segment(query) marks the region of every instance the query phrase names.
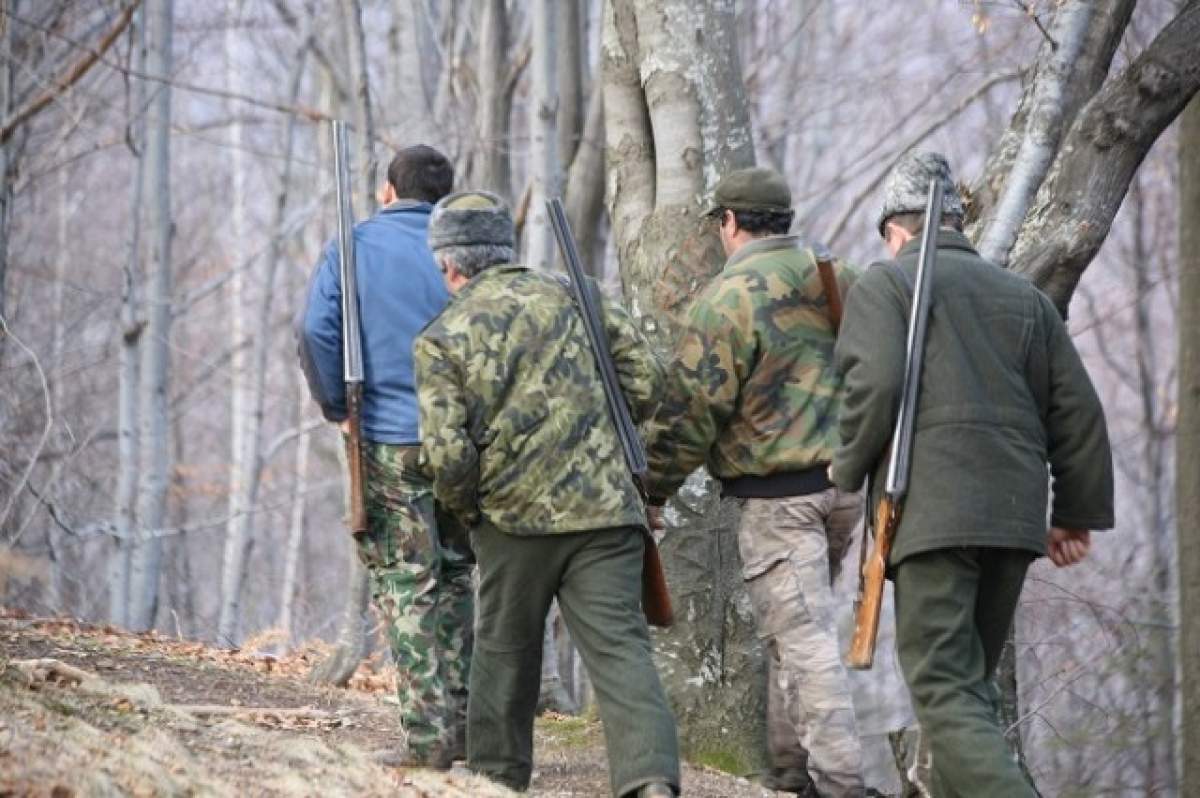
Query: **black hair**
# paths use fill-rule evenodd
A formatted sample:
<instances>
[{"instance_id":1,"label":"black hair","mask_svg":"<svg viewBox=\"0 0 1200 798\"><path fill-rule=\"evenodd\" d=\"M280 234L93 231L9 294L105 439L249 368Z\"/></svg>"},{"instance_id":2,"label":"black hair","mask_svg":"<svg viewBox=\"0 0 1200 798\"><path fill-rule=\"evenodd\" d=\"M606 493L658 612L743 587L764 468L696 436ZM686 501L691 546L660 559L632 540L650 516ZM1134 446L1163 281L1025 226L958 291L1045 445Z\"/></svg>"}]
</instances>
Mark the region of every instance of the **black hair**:
<instances>
[{"instance_id":1,"label":"black hair","mask_svg":"<svg viewBox=\"0 0 1200 798\"><path fill-rule=\"evenodd\" d=\"M794 217L794 210L739 210L720 208L713 212L717 219L724 219L724 212L728 210L733 213L738 227L753 235L779 235L789 233Z\"/></svg>"},{"instance_id":2,"label":"black hair","mask_svg":"<svg viewBox=\"0 0 1200 798\"><path fill-rule=\"evenodd\" d=\"M445 156L434 148L424 145L418 145L399 150L388 166L387 178L399 198L435 203L451 192L453 185L454 173L453 166Z\"/></svg>"}]
</instances>

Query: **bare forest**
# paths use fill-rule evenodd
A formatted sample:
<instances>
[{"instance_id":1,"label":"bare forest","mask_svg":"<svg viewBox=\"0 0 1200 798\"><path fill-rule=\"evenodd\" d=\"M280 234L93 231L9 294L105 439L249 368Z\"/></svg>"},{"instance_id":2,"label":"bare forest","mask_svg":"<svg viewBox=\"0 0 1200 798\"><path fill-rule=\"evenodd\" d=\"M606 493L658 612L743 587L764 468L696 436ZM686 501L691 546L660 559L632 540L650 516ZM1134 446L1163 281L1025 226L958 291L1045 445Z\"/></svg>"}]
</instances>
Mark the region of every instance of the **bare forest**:
<instances>
[{"instance_id":1,"label":"bare forest","mask_svg":"<svg viewBox=\"0 0 1200 798\"><path fill-rule=\"evenodd\" d=\"M759 163L783 172L796 200L795 232L862 267L885 255L875 225L881 180L899 155L917 145L945 152L969 196L968 232L985 256L1036 281L1064 313L1105 406L1117 469L1117 529L1099 534L1092 557L1078 568L1032 567L1001 678L1007 734L1044 796L1195 794L1200 788L1200 288L1200 105L1189 102L1200 86L1200 0L98 0L0 0L0 606L283 656L317 639L328 643L310 678L344 685L364 657L381 652L363 575L345 528L340 437L307 396L291 328L315 262L336 228L329 119L352 124L355 214L372 214L388 160L398 147L428 142L455 162L457 187L491 189L511 201L527 265L559 268L543 198L562 195L587 266L666 353L680 312L722 264L717 240L701 221L704 199L723 171ZM762 770L763 662L736 564L735 512L700 471L669 506L662 549L680 623L654 639L687 759L748 777ZM864 735L873 740L880 790L904 789L890 757L914 722L896 664L887 654L854 684ZM586 677L562 634L547 665L578 708L589 703ZM838 588L848 611L857 554L851 551Z\"/></svg>"}]
</instances>

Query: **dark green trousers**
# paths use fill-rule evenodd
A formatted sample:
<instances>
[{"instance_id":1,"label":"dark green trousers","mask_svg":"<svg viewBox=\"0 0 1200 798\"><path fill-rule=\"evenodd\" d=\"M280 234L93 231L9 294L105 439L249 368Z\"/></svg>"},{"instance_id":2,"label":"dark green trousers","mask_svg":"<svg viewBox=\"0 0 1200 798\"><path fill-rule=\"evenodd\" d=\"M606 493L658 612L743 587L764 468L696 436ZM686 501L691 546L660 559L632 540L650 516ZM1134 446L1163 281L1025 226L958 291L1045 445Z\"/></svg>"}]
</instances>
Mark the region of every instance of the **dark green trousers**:
<instances>
[{"instance_id":1,"label":"dark green trousers","mask_svg":"<svg viewBox=\"0 0 1200 798\"><path fill-rule=\"evenodd\" d=\"M1015 612L1022 585L1033 554L1026 550L977 547L955 547L917 554L904 559L894 568L898 657L913 699L922 734L927 736L932 753L932 788L936 798L1032 798L1036 795L1013 760L997 719L997 696L991 680Z\"/></svg>"},{"instance_id":2,"label":"dark green trousers","mask_svg":"<svg viewBox=\"0 0 1200 798\"><path fill-rule=\"evenodd\" d=\"M625 527L581 533L514 537L485 524L471 533L479 568L478 613L468 709L468 767L515 790L525 790L531 778L533 725L540 684L543 625L552 600L556 596L565 622L593 684L606 739L613 795L623 796L654 780L666 781L677 789L680 783L676 727L652 660L648 629L640 606L643 539L640 530Z\"/></svg>"}]
</instances>

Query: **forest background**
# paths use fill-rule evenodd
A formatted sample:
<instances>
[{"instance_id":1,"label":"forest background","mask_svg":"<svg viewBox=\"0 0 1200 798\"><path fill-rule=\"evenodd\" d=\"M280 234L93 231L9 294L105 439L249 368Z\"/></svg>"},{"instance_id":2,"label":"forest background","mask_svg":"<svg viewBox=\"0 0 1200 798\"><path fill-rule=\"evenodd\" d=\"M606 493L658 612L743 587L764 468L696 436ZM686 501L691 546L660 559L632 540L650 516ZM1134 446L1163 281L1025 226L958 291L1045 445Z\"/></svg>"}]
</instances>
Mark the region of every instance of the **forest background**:
<instances>
[{"instance_id":1,"label":"forest background","mask_svg":"<svg viewBox=\"0 0 1200 798\"><path fill-rule=\"evenodd\" d=\"M516 208L526 264L555 268L542 198L563 192L588 268L629 305L665 352L677 313L721 264L713 237L697 223L703 198L722 171L756 162L780 169L794 190L797 233L862 266L884 255L874 227L880 180L900 153L916 145L944 151L973 198L970 232L988 256L1035 279L1059 304L1105 403L1117 468L1118 528L1099 535L1088 563L1065 572L1035 564L1021 606L1008 668L1009 731L1045 794L1175 794L1200 781L1200 611L1197 301L1197 244L1186 221L1200 219L1200 114L1195 105L1174 122L1200 83L1199 3L1170 0L854 0L610 0L0 0L0 479L0 603L236 646L252 638L281 649L318 637L338 644L319 676L341 681L374 641L365 583L344 530L339 439L306 397L290 328L321 246L335 231L329 118L348 118L357 130L355 211L369 214L389 156L399 146L431 142L455 161L459 185L497 190ZM698 474L674 504L663 550L684 623L655 640L688 751L748 772L760 763L761 660L737 577L732 514ZM866 690L896 698L877 734L904 724L903 689L891 664ZM576 702L587 702L587 686L566 642L560 640L562 678Z\"/></svg>"}]
</instances>

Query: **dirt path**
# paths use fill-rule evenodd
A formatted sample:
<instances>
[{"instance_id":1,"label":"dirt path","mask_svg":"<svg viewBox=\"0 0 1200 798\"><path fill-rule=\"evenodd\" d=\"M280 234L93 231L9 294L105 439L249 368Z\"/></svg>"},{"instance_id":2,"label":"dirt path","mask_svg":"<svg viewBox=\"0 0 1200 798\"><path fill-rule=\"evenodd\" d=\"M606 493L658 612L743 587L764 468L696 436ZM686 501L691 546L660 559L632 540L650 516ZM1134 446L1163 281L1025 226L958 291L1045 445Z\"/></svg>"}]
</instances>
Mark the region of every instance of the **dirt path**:
<instances>
[{"instance_id":1,"label":"dirt path","mask_svg":"<svg viewBox=\"0 0 1200 798\"><path fill-rule=\"evenodd\" d=\"M28 619L0 614L0 796L259 796L497 796L513 794L466 773L380 768L369 753L394 747L401 738L387 672L362 668L349 689L313 686L302 679L315 654L301 654L282 660L240 652L219 651L199 644L55 620ZM532 796L579 797L608 795L604 745L599 723L581 718L549 717L538 720ZM701 798L758 798L775 794L724 773L685 766L685 795ZM52 661L68 666L58 673ZM251 712L261 706L278 711Z\"/></svg>"}]
</instances>

